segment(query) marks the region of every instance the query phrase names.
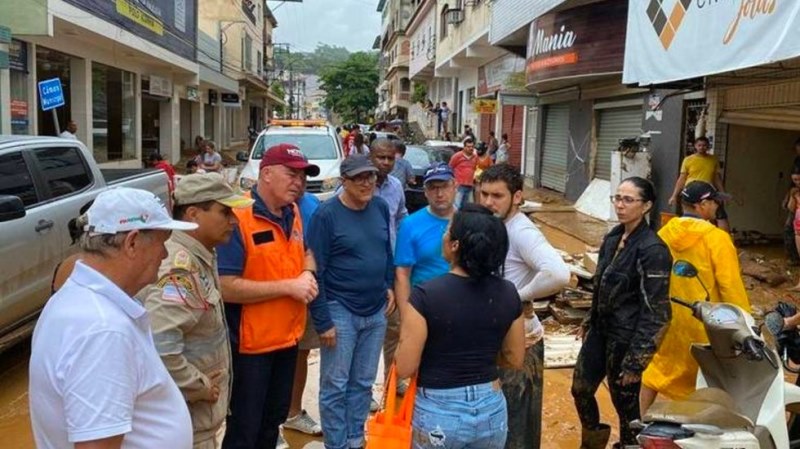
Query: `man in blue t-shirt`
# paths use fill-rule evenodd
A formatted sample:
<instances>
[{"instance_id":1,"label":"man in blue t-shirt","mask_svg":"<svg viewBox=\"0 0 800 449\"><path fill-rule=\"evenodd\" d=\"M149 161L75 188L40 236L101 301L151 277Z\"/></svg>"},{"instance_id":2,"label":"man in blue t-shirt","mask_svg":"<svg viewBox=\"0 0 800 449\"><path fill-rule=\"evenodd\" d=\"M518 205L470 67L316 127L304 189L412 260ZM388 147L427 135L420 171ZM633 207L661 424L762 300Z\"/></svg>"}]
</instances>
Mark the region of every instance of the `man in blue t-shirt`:
<instances>
[{"instance_id":1,"label":"man in blue t-shirt","mask_svg":"<svg viewBox=\"0 0 800 449\"><path fill-rule=\"evenodd\" d=\"M390 236L390 211L386 201L374 195L378 178L378 170L366 155L353 155L344 160L340 167L343 188L340 194L321 204L311 220L308 243L316 259L319 294L310 307L315 329L319 334L321 345L320 383L319 402L325 446L331 448L364 447L364 425L370 408L371 388L376 376L386 327L386 315L394 310L393 280L394 274Z\"/></svg>"},{"instance_id":2,"label":"man in blue t-shirt","mask_svg":"<svg viewBox=\"0 0 800 449\"><path fill-rule=\"evenodd\" d=\"M441 248L442 238L455 211L454 205L456 188L453 171L447 164L441 163L433 165L426 170L424 181L424 193L428 201L428 206L412 214L401 222L395 249L395 278L394 291L398 306L408 301L412 287L447 273L449 269L449 265L442 256ZM384 358L386 367L390 367L397 347L397 339L392 346L387 339L384 344ZM404 387L400 387L401 393Z\"/></svg>"}]
</instances>

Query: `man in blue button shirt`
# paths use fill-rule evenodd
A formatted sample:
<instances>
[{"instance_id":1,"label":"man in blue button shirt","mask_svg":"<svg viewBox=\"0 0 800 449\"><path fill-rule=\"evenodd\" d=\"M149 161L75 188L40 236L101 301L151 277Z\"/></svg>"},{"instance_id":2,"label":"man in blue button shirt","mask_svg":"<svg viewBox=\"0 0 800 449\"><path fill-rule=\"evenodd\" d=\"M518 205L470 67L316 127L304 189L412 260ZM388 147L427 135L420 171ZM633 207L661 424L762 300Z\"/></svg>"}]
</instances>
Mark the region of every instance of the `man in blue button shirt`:
<instances>
[{"instance_id":1,"label":"man in blue button shirt","mask_svg":"<svg viewBox=\"0 0 800 449\"><path fill-rule=\"evenodd\" d=\"M448 272L449 266L441 252L442 237L455 211L454 205L456 188L453 171L446 163L433 164L426 171L424 181L424 192L429 205L406 218L400 226L395 251L395 278L394 291L399 306L410 298L411 288ZM386 374L394 357L399 335L390 324L384 343L384 355ZM403 386L399 389L403 393Z\"/></svg>"}]
</instances>

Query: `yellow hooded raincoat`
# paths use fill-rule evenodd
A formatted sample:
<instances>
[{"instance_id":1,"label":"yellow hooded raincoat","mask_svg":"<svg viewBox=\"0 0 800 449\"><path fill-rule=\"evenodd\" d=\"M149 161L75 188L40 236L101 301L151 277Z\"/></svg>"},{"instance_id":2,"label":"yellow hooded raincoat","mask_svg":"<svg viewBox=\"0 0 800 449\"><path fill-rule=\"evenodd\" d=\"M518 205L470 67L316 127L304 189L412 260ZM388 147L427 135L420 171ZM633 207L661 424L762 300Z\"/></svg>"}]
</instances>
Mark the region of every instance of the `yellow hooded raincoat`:
<instances>
[{"instance_id":1,"label":"yellow hooded raincoat","mask_svg":"<svg viewBox=\"0 0 800 449\"><path fill-rule=\"evenodd\" d=\"M658 233L669 248L674 261L685 260L692 263L697 269L701 280L709 291L711 302L727 302L738 306L749 312L750 305L741 276L737 252L729 235L708 222L697 218L683 217L670 220ZM690 310L683 306L673 303L669 328L658 350L643 375L642 381L644 385L674 400L684 399L695 390L698 365L690 353L691 343L709 343L702 323L693 317ZM702 286L696 279L670 276L669 296L689 301L702 301L706 296Z\"/></svg>"}]
</instances>

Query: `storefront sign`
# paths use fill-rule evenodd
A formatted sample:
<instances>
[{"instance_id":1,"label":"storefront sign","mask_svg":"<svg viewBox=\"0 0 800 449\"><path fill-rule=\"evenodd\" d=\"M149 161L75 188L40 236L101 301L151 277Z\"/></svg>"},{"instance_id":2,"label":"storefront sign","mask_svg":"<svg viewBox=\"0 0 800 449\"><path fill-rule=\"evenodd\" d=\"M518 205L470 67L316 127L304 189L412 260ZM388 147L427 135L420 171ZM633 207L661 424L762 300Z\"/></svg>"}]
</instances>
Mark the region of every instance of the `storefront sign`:
<instances>
[{"instance_id":1,"label":"storefront sign","mask_svg":"<svg viewBox=\"0 0 800 449\"><path fill-rule=\"evenodd\" d=\"M197 13L196 8L197 2L182 0L63 0L126 30L136 35L190 60L195 60L196 34Z\"/></svg>"},{"instance_id":2,"label":"storefront sign","mask_svg":"<svg viewBox=\"0 0 800 449\"><path fill-rule=\"evenodd\" d=\"M514 75L525 71L525 59L509 54L487 64L487 65L478 68L478 81L477 94L479 97L510 88L516 88L520 87L524 90L524 86L514 86Z\"/></svg>"},{"instance_id":3,"label":"storefront sign","mask_svg":"<svg viewBox=\"0 0 800 449\"><path fill-rule=\"evenodd\" d=\"M54 78L49 80L39 81L38 87L41 110L46 111L65 105L65 101L60 78Z\"/></svg>"},{"instance_id":4,"label":"storefront sign","mask_svg":"<svg viewBox=\"0 0 800 449\"><path fill-rule=\"evenodd\" d=\"M241 106L239 94L233 93L221 93L220 97L222 106L227 107L239 107Z\"/></svg>"},{"instance_id":5,"label":"storefront sign","mask_svg":"<svg viewBox=\"0 0 800 449\"><path fill-rule=\"evenodd\" d=\"M492 99L477 99L473 101L473 112L480 114L496 114L497 110L497 101Z\"/></svg>"},{"instance_id":6,"label":"storefront sign","mask_svg":"<svg viewBox=\"0 0 800 449\"><path fill-rule=\"evenodd\" d=\"M9 66L11 70L24 72L28 73L28 43L16 40L13 40L9 45Z\"/></svg>"},{"instance_id":7,"label":"storefront sign","mask_svg":"<svg viewBox=\"0 0 800 449\"><path fill-rule=\"evenodd\" d=\"M544 15L533 21L530 26L527 55L527 82L530 84L559 78L618 72L622 71L625 38L622 31L625 26L628 8L626 2L604 1Z\"/></svg>"},{"instance_id":8,"label":"storefront sign","mask_svg":"<svg viewBox=\"0 0 800 449\"><path fill-rule=\"evenodd\" d=\"M19 118L27 118L28 114L28 105L27 101L21 100L11 100L10 105L10 110L12 119Z\"/></svg>"},{"instance_id":9,"label":"storefront sign","mask_svg":"<svg viewBox=\"0 0 800 449\"><path fill-rule=\"evenodd\" d=\"M149 80L149 88L148 90L151 95L154 95L168 97L172 97L173 93L173 88L171 80L157 76L150 75Z\"/></svg>"},{"instance_id":10,"label":"storefront sign","mask_svg":"<svg viewBox=\"0 0 800 449\"><path fill-rule=\"evenodd\" d=\"M800 56L797 33L800 28L800 10L797 0L664 0L659 3L631 0L628 24L623 82L644 85L694 78L770 63Z\"/></svg>"}]
</instances>

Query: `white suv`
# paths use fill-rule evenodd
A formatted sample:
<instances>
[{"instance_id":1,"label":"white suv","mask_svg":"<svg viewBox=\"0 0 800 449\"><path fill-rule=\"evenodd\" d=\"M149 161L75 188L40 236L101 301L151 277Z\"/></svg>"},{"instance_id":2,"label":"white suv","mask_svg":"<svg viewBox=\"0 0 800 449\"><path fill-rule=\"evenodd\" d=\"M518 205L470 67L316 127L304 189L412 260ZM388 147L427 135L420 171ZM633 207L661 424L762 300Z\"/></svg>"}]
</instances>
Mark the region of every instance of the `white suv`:
<instances>
[{"instance_id":1,"label":"white suv","mask_svg":"<svg viewBox=\"0 0 800 449\"><path fill-rule=\"evenodd\" d=\"M243 191L249 191L257 182L261 157L268 148L281 143L289 143L300 149L310 162L320 167L320 174L315 177L309 178L307 184L307 191L316 195L319 199L324 201L333 195L340 182L340 165L344 157L340 139L334 128L323 121L305 120L273 120L267 128L260 133L248 155L241 152L238 159L246 163L240 175L238 184Z\"/></svg>"}]
</instances>

